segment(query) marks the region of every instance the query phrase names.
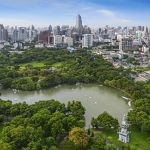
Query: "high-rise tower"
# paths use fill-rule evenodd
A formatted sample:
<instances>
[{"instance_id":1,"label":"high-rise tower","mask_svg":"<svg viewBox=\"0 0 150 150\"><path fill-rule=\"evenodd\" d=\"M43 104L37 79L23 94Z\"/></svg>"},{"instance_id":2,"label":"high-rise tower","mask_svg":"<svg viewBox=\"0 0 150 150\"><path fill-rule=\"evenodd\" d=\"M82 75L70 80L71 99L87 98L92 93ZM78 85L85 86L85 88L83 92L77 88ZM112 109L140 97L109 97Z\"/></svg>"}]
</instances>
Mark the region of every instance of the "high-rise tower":
<instances>
[{"instance_id":1,"label":"high-rise tower","mask_svg":"<svg viewBox=\"0 0 150 150\"><path fill-rule=\"evenodd\" d=\"M80 15L79 14L76 18L76 29L80 37L82 34L83 30L82 19Z\"/></svg>"},{"instance_id":2,"label":"high-rise tower","mask_svg":"<svg viewBox=\"0 0 150 150\"><path fill-rule=\"evenodd\" d=\"M0 26L0 41L7 41L8 39L8 32L1 23Z\"/></svg>"}]
</instances>

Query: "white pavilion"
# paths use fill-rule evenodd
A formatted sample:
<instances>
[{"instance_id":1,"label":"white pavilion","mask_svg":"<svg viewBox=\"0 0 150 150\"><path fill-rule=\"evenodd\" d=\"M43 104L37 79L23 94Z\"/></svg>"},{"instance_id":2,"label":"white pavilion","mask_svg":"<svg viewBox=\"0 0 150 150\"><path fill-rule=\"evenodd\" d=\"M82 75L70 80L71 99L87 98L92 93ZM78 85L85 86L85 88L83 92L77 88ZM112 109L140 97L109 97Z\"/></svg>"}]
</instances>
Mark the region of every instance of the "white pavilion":
<instances>
[{"instance_id":1,"label":"white pavilion","mask_svg":"<svg viewBox=\"0 0 150 150\"><path fill-rule=\"evenodd\" d=\"M118 131L119 135L119 141L123 142L124 143L128 143L129 141L129 136L130 132L128 130L129 124L128 124L126 115L124 115L123 118L121 125L121 128L119 132Z\"/></svg>"}]
</instances>

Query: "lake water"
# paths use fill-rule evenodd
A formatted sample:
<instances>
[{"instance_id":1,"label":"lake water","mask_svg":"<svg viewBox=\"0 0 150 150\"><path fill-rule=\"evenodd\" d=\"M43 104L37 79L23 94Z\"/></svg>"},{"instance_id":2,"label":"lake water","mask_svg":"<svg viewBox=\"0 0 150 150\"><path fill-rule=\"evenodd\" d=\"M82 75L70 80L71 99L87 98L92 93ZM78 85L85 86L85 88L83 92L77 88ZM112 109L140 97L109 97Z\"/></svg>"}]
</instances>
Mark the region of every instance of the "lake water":
<instances>
[{"instance_id":1,"label":"lake water","mask_svg":"<svg viewBox=\"0 0 150 150\"><path fill-rule=\"evenodd\" d=\"M127 104L127 101L122 98L122 94L115 89L110 88L106 87L96 84L81 84L79 85L64 85L44 90L34 91L22 91L15 93L11 90L0 90L1 94L0 98L4 100L10 100L14 103L23 102L27 102L28 104L32 104L40 100L46 100L55 99L63 103L67 104L68 101L75 100L81 101L83 106L86 108L86 112L85 116L86 120L86 127L90 127L91 118L93 117L97 117L97 116L105 111L106 111L119 120L119 122L120 122L123 116L123 115L128 113L129 107Z\"/></svg>"}]
</instances>

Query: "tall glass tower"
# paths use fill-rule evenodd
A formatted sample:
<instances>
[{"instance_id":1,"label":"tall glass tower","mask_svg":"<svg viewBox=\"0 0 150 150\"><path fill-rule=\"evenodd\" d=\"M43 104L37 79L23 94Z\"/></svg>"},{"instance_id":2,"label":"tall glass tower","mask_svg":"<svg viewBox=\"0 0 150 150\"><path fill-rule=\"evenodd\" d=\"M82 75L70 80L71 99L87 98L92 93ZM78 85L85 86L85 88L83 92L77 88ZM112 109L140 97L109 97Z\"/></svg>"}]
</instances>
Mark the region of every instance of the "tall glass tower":
<instances>
[{"instance_id":1,"label":"tall glass tower","mask_svg":"<svg viewBox=\"0 0 150 150\"><path fill-rule=\"evenodd\" d=\"M76 18L76 29L80 37L82 35L83 29L82 23L82 19L80 15L79 14Z\"/></svg>"}]
</instances>

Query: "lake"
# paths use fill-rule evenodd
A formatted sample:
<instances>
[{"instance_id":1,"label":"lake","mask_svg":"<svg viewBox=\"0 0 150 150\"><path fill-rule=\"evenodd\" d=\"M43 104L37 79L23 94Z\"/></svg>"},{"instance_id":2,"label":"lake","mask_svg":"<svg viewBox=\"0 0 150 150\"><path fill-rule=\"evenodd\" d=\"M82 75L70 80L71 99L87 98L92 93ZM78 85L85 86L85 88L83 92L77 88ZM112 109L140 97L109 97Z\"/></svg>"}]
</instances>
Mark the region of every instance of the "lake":
<instances>
[{"instance_id":1,"label":"lake","mask_svg":"<svg viewBox=\"0 0 150 150\"><path fill-rule=\"evenodd\" d=\"M1 94L0 98L4 100L10 100L14 103L23 102L27 102L28 104L32 104L40 100L47 100L54 99L66 104L67 104L68 101L75 100L81 101L83 106L86 108L86 112L85 116L86 120L86 127L90 127L91 118L93 117L97 117L97 116L105 111L106 111L119 120L119 123L122 119L123 115L128 113L129 107L127 104L127 101L122 98L122 93L114 89L102 86L103 85L93 84L81 84L77 85L63 85L48 89L36 91L20 91L15 93L11 90L0 90Z\"/></svg>"}]
</instances>

